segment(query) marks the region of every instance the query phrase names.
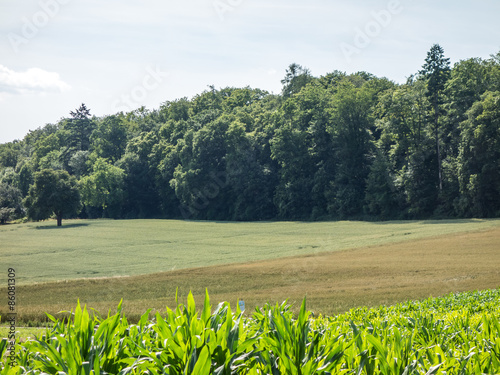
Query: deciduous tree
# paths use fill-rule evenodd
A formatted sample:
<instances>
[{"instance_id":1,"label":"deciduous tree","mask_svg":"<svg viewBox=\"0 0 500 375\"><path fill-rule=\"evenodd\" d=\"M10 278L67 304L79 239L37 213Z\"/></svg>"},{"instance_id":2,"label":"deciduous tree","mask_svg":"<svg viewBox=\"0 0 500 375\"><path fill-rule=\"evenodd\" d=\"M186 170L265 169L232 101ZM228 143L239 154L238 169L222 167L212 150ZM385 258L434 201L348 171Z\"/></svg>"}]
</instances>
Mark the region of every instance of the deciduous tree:
<instances>
[{"instance_id":1,"label":"deciduous tree","mask_svg":"<svg viewBox=\"0 0 500 375\"><path fill-rule=\"evenodd\" d=\"M500 215L500 96L500 92L487 92L482 96L482 100L475 103L468 113L468 118L462 125L462 141L459 159L459 176L461 196L461 211L467 215L483 217L492 217Z\"/></svg>"},{"instance_id":2,"label":"deciduous tree","mask_svg":"<svg viewBox=\"0 0 500 375\"><path fill-rule=\"evenodd\" d=\"M19 218L24 215L24 209L22 205L22 198L20 190L8 184L4 183L0 183L0 224L4 224L5 222Z\"/></svg>"},{"instance_id":3,"label":"deciduous tree","mask_svg":"<svg viewBox=\"0 0 500 375\"><path fill-rule=\"evenodd\" d=\"M25 201L28 217L34 220L44 220L48 218L53 214L57 220L57 226L61 226L63 217L77 216L81 209L81 205L80 194L78 190L76 179L63 170L54 171L54 170L47 169L36 173L34 177L34 184L30 187L28 196Z\"/></svg>"},{"instance_id":4,"label":"deciduous tree","mask_svg":"<svg viewBox=\"0 0 500 375\"><path fill-rule=\"evenodd\" d=\"M111 216L116 218L120 216L120 207L123 202L124 194L123 188L124 182L124 172L122 169L110 164L102 158L98 158L93 165L93 172L88 176L83 177L79 183L82 196L82 200L85 205L109 210Z\"/></svg>"}]
</instances>

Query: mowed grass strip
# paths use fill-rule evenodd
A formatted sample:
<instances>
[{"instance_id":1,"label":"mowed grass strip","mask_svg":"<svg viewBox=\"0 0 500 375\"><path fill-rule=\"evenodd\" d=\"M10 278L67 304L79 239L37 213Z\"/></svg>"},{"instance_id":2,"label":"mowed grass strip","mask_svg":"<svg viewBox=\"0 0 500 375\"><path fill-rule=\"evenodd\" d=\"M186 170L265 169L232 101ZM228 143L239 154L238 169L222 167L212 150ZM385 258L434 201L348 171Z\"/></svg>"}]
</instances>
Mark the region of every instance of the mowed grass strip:
<instances>
[{"instance_id":1,"label":"mowed grass strip","mask_svg":"<svg viewBox=\"0 0 500 375\"><path fill-rule=\"evenodd\" d=\"M63 227L57 228L54 222L47 222L0 226L0 264L14 268L20 285L41 282L69 280L73 279L139 275L214 265L246 262L304 255L406 241L446 234L483 230L500 226L500 220L407 221L395 222L259 222L245 223L223 222L196 222L169 220L78 220L63 222Z\"/></svg>"},{"instance_id":2,"label":"mowed grass strip","mask_svg":"<svg viewBox=\"0 0 500 375\"><path fill-rule=\"evenodd\" d=\"M42 335L46 332L46 328L30 327L17 327L15 336L18 342L24 342L29 339L33 339ZM0 338L8 338L10 334L10 327L6 326L0 326Z\"/></svg>"},{"instance_id":3,"label":"mowed grass strip","mask_svg":"<svg viewBox=\"0 0 500 375\"><path fill-rule=\"evenodd\" d=\"M267 302L276 303L287 299L298 308L303 298L307 295L308 307L317 313L329 315L347 311L351 308L362 306L375 306L444 295L453 292L498 288L500 284L500 227L485 231L461 233L335 252L328 252L239 264L222 265L173 271L140 276L79 280L22 286L17 289L19 319L34 320L43 317L45 311L52 314L73 308L77 299L105 315L110 311L114 311L120 300L124 298L124 311L132 320L136 319L149 308L163 313L166 306L176 307L174 298L177 288L183 300L191 289L197 302L202 304L205 288L209 291L212 302L229 301L232 305L239 299L245 300L248 311ZM0 289L0 295L6 295L5 289ZM1 309L6 304L0 304L0 313L5 312Z\"/></svg>"}]
</instances>

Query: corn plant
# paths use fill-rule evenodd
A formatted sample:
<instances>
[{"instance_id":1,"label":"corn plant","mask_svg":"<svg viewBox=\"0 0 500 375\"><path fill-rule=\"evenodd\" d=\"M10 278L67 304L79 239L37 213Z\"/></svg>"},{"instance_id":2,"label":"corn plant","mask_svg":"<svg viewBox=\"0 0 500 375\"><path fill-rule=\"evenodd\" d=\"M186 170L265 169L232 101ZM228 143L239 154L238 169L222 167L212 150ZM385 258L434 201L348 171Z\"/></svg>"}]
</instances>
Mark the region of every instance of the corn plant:
<instances>
[{"instance_id":1,"label":"corn plant","mask_svg":"<svg viewBox=\"0 0 500 375\"><path fill-rule=\"evenodd\" d=\"M0 341L0 375L34 374L81 375L120 374L214 374L218 375L245 374L253 375L276 374L415 375L437 375L500 374L500 289L479 292L454 294L440 298L436 298L371 309L359 308L337 316L312 318L303 300L299 313L296 317L287 303L272 305L267 304L247 316L237 308L234 312L228 302L219 303L213 310L207 291L202 309L197 310L193 296L189 293L186 304L178 303L175 309L168 309L163 313L157 313L150 319L150 309L144 313L137 324L129 324L122 311L121 301L116 313L103 318L95 314L91 317L86 307L78 304L66 319L57 319L49 315L54 325L38 337L17 344L16 355L17 367L10 367L6 357L7 340Z\"/></svg>"}]
</instances>

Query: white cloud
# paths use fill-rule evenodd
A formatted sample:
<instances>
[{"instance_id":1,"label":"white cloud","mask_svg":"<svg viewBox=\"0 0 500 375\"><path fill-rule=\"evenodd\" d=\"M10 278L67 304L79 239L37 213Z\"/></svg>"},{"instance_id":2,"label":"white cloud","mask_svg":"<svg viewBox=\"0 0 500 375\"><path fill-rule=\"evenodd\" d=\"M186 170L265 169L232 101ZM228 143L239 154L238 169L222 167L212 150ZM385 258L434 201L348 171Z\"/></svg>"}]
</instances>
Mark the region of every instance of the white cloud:
<instances>
[{"instance_id":1,"label":"white cloud","mask_svg":"<svg viewBox=\"0 0 500 375\"><path fill-rule=\"evenodd\" d=\"M0 94L28 94L39 93L41 94L55 92L64 92L70 89L71 87L61 79L58 73L48 71L38 68L31 68L23 72L17 72L2 65L0 65Z\"/></svg>"}]
</instances>

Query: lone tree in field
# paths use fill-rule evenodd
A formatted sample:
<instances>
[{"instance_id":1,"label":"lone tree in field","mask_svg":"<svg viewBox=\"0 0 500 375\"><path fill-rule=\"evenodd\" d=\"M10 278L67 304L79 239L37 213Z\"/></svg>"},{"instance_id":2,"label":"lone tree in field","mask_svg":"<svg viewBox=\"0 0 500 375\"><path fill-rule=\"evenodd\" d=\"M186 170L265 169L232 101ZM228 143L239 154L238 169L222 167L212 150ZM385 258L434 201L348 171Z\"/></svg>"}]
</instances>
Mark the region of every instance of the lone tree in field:
<instances>
[{"instance_id":1,"label":"lone tree in field","mask_svg":"<svg viewBox=\"0 0 500 375\"><path fill-rule=\"evenodd\" d=\"M28 217L34 220L44 220L48 218L53 214L57 217L57 226L61 226L63 216L77 215L81 209L81 200L77 185L76 179L68 174L68 172L61 170L55 171L50 169L46 169L35 174L34 183L30 188L28 196L25 201Z\"/></svg>"}]
</instances>

